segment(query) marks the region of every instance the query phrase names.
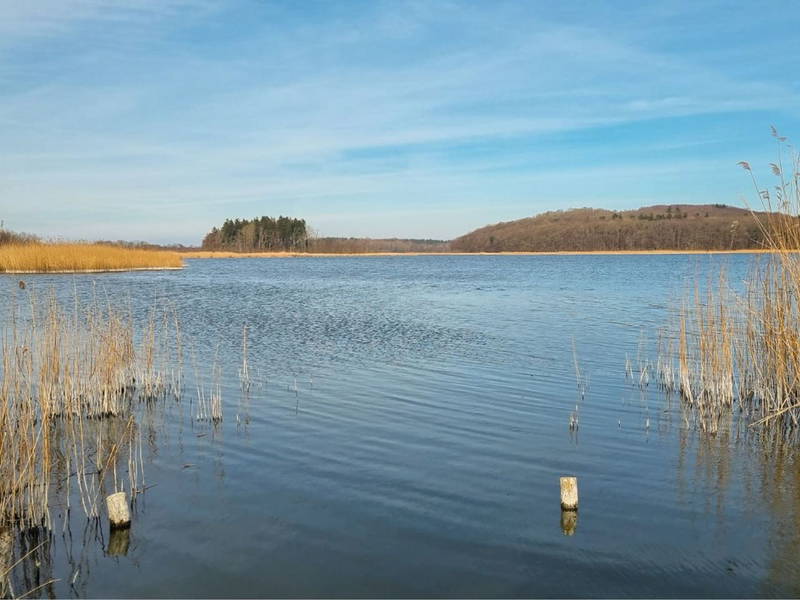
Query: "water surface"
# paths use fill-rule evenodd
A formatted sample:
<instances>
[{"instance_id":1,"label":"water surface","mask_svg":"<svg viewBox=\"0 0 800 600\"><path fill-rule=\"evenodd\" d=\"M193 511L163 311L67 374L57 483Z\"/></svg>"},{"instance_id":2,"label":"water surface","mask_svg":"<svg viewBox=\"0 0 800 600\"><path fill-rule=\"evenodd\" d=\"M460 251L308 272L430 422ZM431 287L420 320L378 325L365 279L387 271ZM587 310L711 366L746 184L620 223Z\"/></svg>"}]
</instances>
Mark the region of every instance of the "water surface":
<instances>
[{"instance_id":1,"label":"water surface","mask_svg":"<svg viewBox=\"0 0 800 600\"><path fill-rule=\"evenodd\" d=\"M750 256L450 256L189 260L186 270L71 276L29 276L27 292L18 290L15 278L0 278L3 297L55 288L63 297L100 292L144 315L154 301L175 305L202 379L215 353L221 363L224 417L218 428L194 419L194 369L188 368L182 402L162 407L147 429L146 480L151 487L137 505L126 553L114 551L106 526L89 523L77 510L53 528L48 572L27 574L60 578L42 594L115 597L341 596L788 596L800 594L800 580L795 567L800 538L797 519L798 467L791 449L771 446L744 431L703 436L684 425L676 400L669 406L654 388L643 394L625 379L625 357L654 356L657 333L694 276L725 264L732 284L739 285L752 262ZM573 536L562 531L557 478L566 474L578 475L581 503ZM248 327L250 394L243 399L239 378L243 326ZM578 404L579 431L570 433L567 421ZM575 358L587 389L582 400L576 383Z\"/></svg>"}]
</instances>

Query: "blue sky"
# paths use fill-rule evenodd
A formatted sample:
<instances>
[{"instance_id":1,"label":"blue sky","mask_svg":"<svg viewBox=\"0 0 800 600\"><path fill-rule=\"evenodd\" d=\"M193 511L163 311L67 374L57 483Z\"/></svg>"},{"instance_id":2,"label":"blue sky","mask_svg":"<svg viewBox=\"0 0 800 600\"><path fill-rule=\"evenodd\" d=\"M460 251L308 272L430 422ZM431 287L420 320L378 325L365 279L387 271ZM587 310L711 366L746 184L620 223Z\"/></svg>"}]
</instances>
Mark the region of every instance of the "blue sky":
<instances>
[{"instance_id":1,"label":"blue sky","mask_svg":"<svg viewBox=\"0 0 800 600\"><path fill-rule=\"evenodd\" d=\"M586 206L620 209L655 203L756 202L750 183L735 162L749 160L765 184L776 149L768 127L774 124L785 136L800 138L800 10L795 2L564 2L441 1L241 2L113 0L0 0L0 216L8 228L68 239L122 239L198 243L204 233L227 218L282 214L305 218L320 235L451 238L485 224L524 217L547 210Z\"/></svg>"}]
</instances>

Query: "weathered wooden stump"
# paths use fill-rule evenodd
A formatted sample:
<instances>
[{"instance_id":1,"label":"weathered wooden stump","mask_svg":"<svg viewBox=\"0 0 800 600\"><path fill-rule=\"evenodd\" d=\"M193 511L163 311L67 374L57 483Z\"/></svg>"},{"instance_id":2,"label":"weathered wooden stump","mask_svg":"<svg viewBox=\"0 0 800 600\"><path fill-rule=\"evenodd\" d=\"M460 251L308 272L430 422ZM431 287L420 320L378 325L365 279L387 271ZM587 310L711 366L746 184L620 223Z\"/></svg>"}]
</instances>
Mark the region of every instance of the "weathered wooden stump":
<instances>
[{"instance_id":1,"label":"weathered wooden stump","mask_svg":"<svg viewBox=\"0 0 800 600\"><path fill-rule=\"evenodd\" d=\"M125 492L118 492L108 496L106 499L107 508L110 522L112 528L124 528L129 526L131 521L130 510L126 498Z\"/></svg>"},{"instance_id":2,"label":"weathered wooden stump","mask_svg":"<svg viewBox=\"0 0 800 600\"><path fill-rule=\"evenodd\" d=\"M561 508L566 511L578 511L578 494L577 477L571 476L560 478Z\"/></svg>"}]
</instances>

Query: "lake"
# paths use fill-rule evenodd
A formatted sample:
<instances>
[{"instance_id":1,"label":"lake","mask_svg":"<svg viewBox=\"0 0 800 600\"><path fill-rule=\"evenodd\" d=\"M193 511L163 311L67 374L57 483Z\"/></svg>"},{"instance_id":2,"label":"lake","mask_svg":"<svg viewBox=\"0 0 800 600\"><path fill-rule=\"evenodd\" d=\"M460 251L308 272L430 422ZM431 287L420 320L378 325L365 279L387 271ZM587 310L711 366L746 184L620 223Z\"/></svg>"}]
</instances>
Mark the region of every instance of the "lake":
<instances>
[{"instance_id":1,"label":"lake","mask_svg":"<svg viewBox=\"0 0 800 600\"><path fill-rule=\"evenodd\" d=\"M128 597L279 597L794 596L800 594L797 552L800 547L800 470L793 449L740 428L708 436L685 424L679 400L666 398L653 382L644 390L626 379L626 362L655 361L657 336L694 280L725 266L730 281L738 286L754 260L750 255L599 255L595 256L449 256L188 260L186 270L63 276L25 276L28 290L17 289L17 277L0 277L2 298L54 290L65 299L94 293L131 307L139 320L154 303L176 307L187 353L183 398L143 412L145 492L136 503L132 526L122 543L110 536L105 517L93 522L73 508L66 520L57 507L37 565L28 560L14 572L19 593L54 577L37 595ZM217 425L196 420L196 377L207 381L215 355L219 365L224 419ZM561 475L577 475L581 499L576 523L562 522L558 482ZM245 325L251 388L244 395L239 376ZM571 432L568 422L577 405L578 429Z\"/></svg>"}]
</instances>

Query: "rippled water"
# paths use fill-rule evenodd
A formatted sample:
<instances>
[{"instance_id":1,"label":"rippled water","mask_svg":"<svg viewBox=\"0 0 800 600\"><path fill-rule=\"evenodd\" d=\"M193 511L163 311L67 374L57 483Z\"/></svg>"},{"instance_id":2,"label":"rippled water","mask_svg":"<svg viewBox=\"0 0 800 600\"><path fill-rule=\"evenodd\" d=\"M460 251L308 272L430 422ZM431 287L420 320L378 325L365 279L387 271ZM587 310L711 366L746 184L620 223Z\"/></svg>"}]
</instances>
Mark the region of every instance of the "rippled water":
<instances>
[{"instance_id":1,"label":"rippled water","mask_svg":"<svg viewBox=\"0 0 800 600\"><path fill-rule=\"evenodd\" d=\"M191 372L182 403L165 407L147 430L146 481L151 486L138 505L126 547L78 514L54 528L47 574L27 565L28 584L50 576L60 579L40 593L70 596L788 596L800 594L796 557L800 544L800 470L793 451L742 431L706 437L684 427L678 407L650 388L645 396L625 379L625 360L644 351L653 360L657 333L692 279L725 264L734 285L745 276L751 256L468 256L190 260L186 270L81 276L30 276L26 292L9 276L0 279L3 298L53 286L66 297L98 290L143 312L154 302L174 304L203 373L215 352L222 364L224 419L217 429L193 420ZM578 475L581 503L573 536L562 532L558 477ZM249 397L243 400L238 377L244 324L248 327L249 365L254 381ZM579 400L573 355L588 381L577 434L569 432L568 419Z\"/></svg>"}]
</instances>

